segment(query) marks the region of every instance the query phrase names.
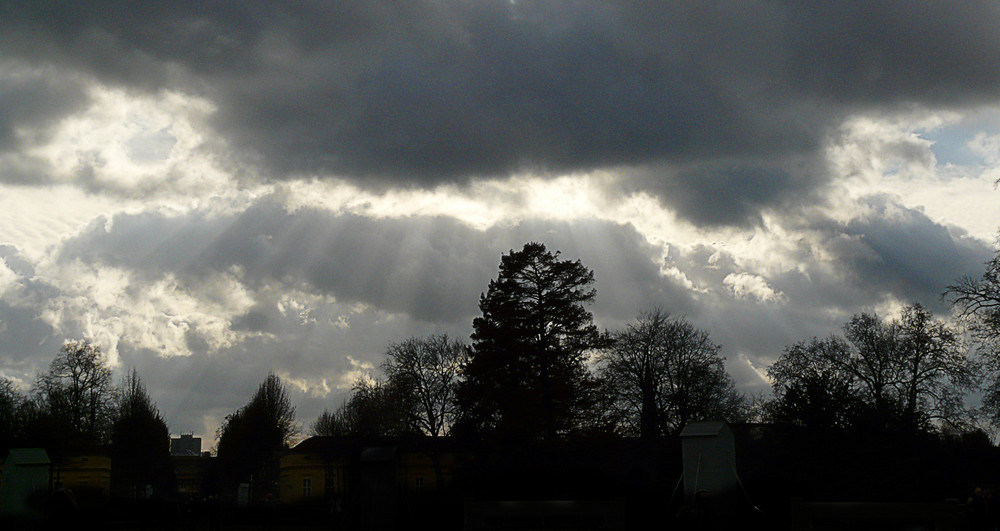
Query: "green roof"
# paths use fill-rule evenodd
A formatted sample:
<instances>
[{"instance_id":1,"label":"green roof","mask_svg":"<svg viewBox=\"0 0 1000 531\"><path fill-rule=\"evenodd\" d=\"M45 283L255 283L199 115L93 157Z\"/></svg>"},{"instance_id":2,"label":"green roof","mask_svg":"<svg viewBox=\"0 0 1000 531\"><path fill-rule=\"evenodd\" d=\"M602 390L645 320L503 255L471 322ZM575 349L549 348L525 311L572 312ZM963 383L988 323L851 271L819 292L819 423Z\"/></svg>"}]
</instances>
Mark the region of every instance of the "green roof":
<instances>
[{"instance_id":1,"label":"green roof","mask_svg":"<svg viewBox=\"0 0 1000 531\"><path fill-rule=\"evenodd\" d=\"M51 462L45 450L41 448L17 448L10 450L4 462L4 466L47 465Z\"/></svg>"}]
</instances>

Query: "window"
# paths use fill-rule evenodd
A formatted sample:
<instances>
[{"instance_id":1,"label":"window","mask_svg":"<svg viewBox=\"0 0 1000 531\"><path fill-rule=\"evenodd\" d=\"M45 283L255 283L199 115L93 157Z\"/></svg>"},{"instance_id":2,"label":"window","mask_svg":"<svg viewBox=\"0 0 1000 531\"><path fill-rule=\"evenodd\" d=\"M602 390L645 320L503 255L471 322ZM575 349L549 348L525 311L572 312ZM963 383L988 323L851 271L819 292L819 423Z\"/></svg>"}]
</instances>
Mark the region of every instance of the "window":
<instances>
[{"instance_id":1,"label":"window","mask_svg":"<svg viewBox=\"0 0 1000 531\"><path fill-rule=\"evenodd\" d=\"M302 482L302 493L304 497L311 496L311 478L304 478Z\"/></svg>"}]
</instances>

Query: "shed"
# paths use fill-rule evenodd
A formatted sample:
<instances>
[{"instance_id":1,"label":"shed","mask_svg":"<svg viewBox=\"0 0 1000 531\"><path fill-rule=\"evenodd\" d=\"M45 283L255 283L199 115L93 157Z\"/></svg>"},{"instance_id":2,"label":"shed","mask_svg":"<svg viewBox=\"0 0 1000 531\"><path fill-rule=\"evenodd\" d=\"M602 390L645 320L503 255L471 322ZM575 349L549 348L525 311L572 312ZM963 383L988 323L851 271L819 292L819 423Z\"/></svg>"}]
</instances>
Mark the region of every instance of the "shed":
<instances>
[{"instance_id":1,"label":"shed","mask_svg":"<svg viewBox=\"0 0 1000 531\"><path fill-rule=\"evenodd\" d=\"M33 496L43 495L49 491L50 469L51 461L43 448L21 448L10 450L4 461L2 476L0 480L0 512L14 516L29 516L31 511L31 500Z\"/></svg>"},{"instance_id":2,"label":"shed","mask_svg":"<svg viewBox=\"0 0 1000 531\"><path fill-rule=\"evenodd\" d=\"M735 440L733 432L726 423L718 421L692 423L686 426L681 433L685 506L694 513L730 514L736 509L738 488L735 454Z\"/></svg>"}]
</instances>

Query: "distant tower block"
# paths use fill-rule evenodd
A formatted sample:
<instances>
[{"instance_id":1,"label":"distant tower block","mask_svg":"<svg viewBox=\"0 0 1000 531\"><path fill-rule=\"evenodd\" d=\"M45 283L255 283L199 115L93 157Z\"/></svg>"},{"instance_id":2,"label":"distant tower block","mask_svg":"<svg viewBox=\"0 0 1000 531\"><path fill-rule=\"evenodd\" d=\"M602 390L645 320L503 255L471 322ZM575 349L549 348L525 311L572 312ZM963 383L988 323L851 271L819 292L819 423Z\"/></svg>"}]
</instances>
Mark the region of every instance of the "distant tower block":
<instances>
[{"instance_id":1,"label":"distant tower block","mask_svg":"<svg viewBox=\"0 0 1000 531\"><path fill-rule=\"evenodd\" d=\"M738 482L735 464L735 439L733 433L725 422L698 422L687 425L681 432L685 506L694 513L703 513L717 516L730 515L736 510L738 498Z\"/></svg>"},{"instance_id":2,"label":"distant tower block","mask_svg":"<svg viewBox=\"0 0 1000 531\"><path fill-rule=\"evenodd\" d=\"M179 437L171 438L170 443L170 454L173 456L201 456L201 438L194 437L192 433L182 433Z\"/></svg>"}]
</instances>

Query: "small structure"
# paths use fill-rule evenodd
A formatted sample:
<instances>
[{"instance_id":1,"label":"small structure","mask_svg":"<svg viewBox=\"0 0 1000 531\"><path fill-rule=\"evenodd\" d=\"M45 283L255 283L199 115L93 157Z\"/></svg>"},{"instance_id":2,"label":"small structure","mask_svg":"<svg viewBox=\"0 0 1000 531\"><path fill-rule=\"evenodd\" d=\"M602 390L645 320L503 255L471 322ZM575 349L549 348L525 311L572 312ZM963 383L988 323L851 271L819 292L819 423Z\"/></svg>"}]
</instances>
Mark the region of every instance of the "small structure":
<instances>
[{"instance_id":1,"label":"small structure","mask_svg":"<svg viewBox=\"0 0 1000 531\"><path fill-rule=\"evenodd\" d=\"M22 448L10 450L3 463L3 471L0 480L0 510L3 514L15 517L27 517L31 515L31 499L36 496L44 497L48 493L50 486L50 470L51 462L45 450L40 448Z\"/></svg>"},{"instance_id":2,"label":"small structure","mask_svg":"<svg viewBox=\"0 0 1000 531\"><path fill-rule=\"evenodd\" d=\"M681 432L683 473L685 507L693 514L704 514L712 516L732 515L737 507L739 485L735 464L735 440L733 432L723 421L689 423Z\"/></svg>"}]
</instances>

